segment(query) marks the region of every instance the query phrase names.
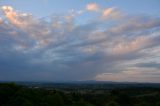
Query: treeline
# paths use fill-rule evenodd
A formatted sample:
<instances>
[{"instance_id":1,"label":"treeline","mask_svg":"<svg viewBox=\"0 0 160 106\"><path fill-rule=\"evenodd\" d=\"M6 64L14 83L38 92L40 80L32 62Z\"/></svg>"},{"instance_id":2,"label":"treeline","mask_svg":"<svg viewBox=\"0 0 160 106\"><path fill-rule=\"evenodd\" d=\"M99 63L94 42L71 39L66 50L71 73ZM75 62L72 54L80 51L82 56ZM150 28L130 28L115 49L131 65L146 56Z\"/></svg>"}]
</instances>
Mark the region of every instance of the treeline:
<instances>
[{"instance_id":1,"label":"treeline","mask_svg":"<svg viewBox=\"0 0 160 106\"><path fill-rule=\"evenodd\" d=\"M75 92L69 92L54 90L49 90L42 88L37 88L37 89L25 87L26 86L20 86L13 83L1 83L0 86L0 106L160 106L160 91L159 89L149 88L140 88L142 89L136 88L120 89L106 90L106 92L100 93L96 93L100 91L97 91L85 93Z\"/></svg>"}]
</instances>

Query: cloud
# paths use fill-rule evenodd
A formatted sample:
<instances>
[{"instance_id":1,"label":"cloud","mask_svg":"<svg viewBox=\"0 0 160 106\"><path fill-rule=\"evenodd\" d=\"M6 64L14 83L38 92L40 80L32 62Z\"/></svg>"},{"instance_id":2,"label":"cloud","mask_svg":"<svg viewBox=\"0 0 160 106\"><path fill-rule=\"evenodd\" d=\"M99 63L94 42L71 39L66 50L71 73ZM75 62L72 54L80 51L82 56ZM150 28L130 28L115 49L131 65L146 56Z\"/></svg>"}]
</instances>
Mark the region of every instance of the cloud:
<instances>
[{"instance_id":1,"label":"cloud","mask_svg":"<svg viewBox=\"0 0 160 106\"><path fill-rule=\"evenodd\" d=\"M160 73L157 69L158 64L154 65L149 61L159 61L159 52L160 48L159 44L160 36L160 22L158 17L139 15L134 16L126 15L120 18L108 18L117 15L113 15L118 9L113 8L99 9L98 5L93 3L88 9L90 11L98 11L93 13L99 15L95 18L89 20L82 24L75 21L80 18L76 11L69 12L67 15L53 15L49 17L41 19L35 17L35 16L28 13L19 12L15 10L10 6L3 6L2 9L4 13L1 17L2 22L0 25L0 70L5 70L0 72L0 79L5 80L6 75L6 79L15 80L62 80L87 80L91 79L102 80L120 80L139 81L143 81L147 78L151 78L153 82L154 81L159 81L158 76L154 73ZM151 68L146 69L143 63L145 58L146 63L149 63L145 66L150 66ZM104 12L105 19L102 18ZM143 69L145 71L140 71ZM19 73L21 74L14 74Z\"/></svg>"},{"instance_id":2,"label":"cloud","mask_svg":"<svg viewBox=\"0 0 160 106\"><path fill-rule=\"evenodd\" d=\"M136 50L140 50L146 46L148 46L150 43L150 39L143 36L139 37L138 37L131 41L121 41L117 44L116 44L114 48L113 46L113 51L114 53L123 54L138 51Z\"/></svg>"},{"instance_id":3,"label":"cloud","mask_svg":"<svg viewBox=\"0 0 160 106\"><path fill-rule=\"evenodd\" d=\"M3 22L3 20L0 16L0 24L4 23Z\"/></svg>"},{"instance_id":4,"label":"cloud","mask_svg":"<svg viewBox=\"0 0 160 106\"><path fill-rule=\"evenodd\" d=\"M160 69L160 63L154 62L150 62L146 63L140 63L135 65L136 67L140 67L151 68L155 68Z\"/></svg>"},{"instance_id":5,"label":"cloud","mask_svg":"<svg viewBox=\"0 0 160 106\"><path fill-rule=\"evenodd\" d=\"M114 8L108 8L104 10L103 13L103 17L107 17L116 9Z\"/></svg>"},{"instance_id":6,"label":"cloud","mask_svg":"<svg viewBox=\"0 0 160 106\"><path fill-rule=\"evenodd\" d=\"M3 6L2 9L4 11L5 15L9 20L12 24L14 24L18 26L21 25L21 22L17 20L17 14L13 9L11 6Z\"/></svg>"},{"instance_id":7,"label":"cloud","mask_svg":"<svg viewBox=\"0 0 160 106\"><path fill-rule=\"evenodd\" d=\"M157 77L160 75L160 71L158 70L154 70L140 69L141 70L137 69L133 69L135 70L120 71L122 72L112 73L104 73L96 76L95 78L96 80L107 81L105 80L120 82L126 81L127 82L154 82L159 83L160 79Z\"/></svg>"},{"instance_id":8,"label":"cloud","mask_svg":"<svg viewBox=\"0 0 160 106\"><path fill-rule=\"evenodd\" d=\"M124 14L121 14L123 13L119 11L121 10L119 10L115 7L103 8L98 5L99 4L94 3L90 3L86 5L86 9L87 11L91 11L95 12L99 14L101 14L101 16L100 16L102 20L107 19L117 19L122 18Z\"/></svg>"},{"instance_id":9,"label":"cloud","mask_svg":"<svg viewBox=\"0 0 160 106\"><path fill-rule=\"evenodd\" d=\"M143 30L152 28L157 27L160 25L160 21L156 18L147 16L131 16L133 17L129 16L124 17L122 20L125 20L121 22L123 23L118 24L117 26L112 28L111 31L115 33L121 33L125 32L125 33L129 32L138 31L143 31ZM128 19L128 21L124 21L127 19Z\"/></svg>"},{"instance_id":10,"label":"cloud","mask_svg":"<svg viewBox=\"0 0 160 106\"><path fill-rule=\"evenodd\" d=\"M99 8L98 4L94 3L89 3L88 5L87 3L86 10L91 11L98 11L99 9Z\"/></svg>"},{"instance_id":11,"label":"cloud","mask_svg":"<svg viewBox=\"0 0 160 106\"><path fill-rule=\"evenodd\" d=\"M115 7L109 7L111 8L107 8L103 10L101 10L102 12L102 16L100 17L104 20L105 19L110 19L114 20L121 19L124 17L124 14L119 10Z\"/></svg>"}]
</instances>

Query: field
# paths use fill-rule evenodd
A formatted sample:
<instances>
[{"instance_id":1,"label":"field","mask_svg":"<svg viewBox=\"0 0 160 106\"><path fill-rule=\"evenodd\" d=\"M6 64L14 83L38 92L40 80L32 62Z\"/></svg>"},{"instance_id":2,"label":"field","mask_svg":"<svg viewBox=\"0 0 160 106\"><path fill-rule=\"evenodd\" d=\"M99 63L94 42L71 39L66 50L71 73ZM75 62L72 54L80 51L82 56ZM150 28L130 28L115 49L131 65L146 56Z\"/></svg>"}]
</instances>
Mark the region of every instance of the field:
<instances>
[{"instance_id":1,"label":"field","mask_svg":"<svg viewBox=\"0 0 160 106\"><path fill-rule=\"evenodd\" d=\"M80 83L52 83L22 82L19 82L15 83L1 83L0 86L0 106L160 106L160 85L158 84L152 84L128 83Z\"/></svg>"}]
</instances>

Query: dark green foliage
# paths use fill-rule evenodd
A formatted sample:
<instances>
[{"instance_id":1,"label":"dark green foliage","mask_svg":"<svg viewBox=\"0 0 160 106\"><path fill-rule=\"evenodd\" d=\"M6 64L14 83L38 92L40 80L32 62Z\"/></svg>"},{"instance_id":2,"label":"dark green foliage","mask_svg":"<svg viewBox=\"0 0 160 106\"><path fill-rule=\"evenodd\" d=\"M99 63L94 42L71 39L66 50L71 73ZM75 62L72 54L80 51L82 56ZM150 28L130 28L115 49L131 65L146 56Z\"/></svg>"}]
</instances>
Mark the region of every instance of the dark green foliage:
<instances>
[{"instance_id":1,"label":"dark green foliage","mask_svg":"<svg viewBox=\"0 0 160 106\"><path fill-rule=\"evenodd\" d=\"M13 83L9 83L7 84L0 84L0 106L160 106L160 89L146 88L133 88L113 89L77 89L79 88L73 89L57 89L57 90L45 88L39 88L20 86Z\"/></svg>"},{"instance_id":2,"label":"dark green foliage","mask_svg":"<svg viewBox=\"0 0 160 106\"><path fill-rule=\"evenodd\" d=\"M53 106L63 106L64 104L64 102L62 96L58 93L54 93L56 94L51 94L47 95L44 99L44 102L45 100L47 104Z\"/></svg>"},{"instance_id":3,"label":"dark green foliage","mask_svg":"<svg viewBox=\"0 0 160 106\"><path fill-rule=\"evenodd\" d=\"M159 100L156 104L156 106L160 106L160 102Z\"/></svg>"},{"instance_id":4,"label":"dark green foliage","mask_svg":"<svg viewBox=\"0 0 160 106\"><path fill-rule=\"evenodd\" d=\"M11 84L0 84L0 106L4 105L5 106L36 106L34 105L41 106L64 106L63 98L60 93L60 92L57 91L53 92L54 91L49 91L41 89L33 89L25 87L22 87Z\"/></svg>"},{"instance_id":5,"label":"dark green foliage","mask_svg":"<svg viewBox=\"0 0 160 106\"><path fill-rule=\"evenodd\" d=\"M143 102L140 103L135 105L138 106L151 106L147 104L149 103Z\"/></svg>"},{"instance_id":6,"label":"dark green foliage","mask_svg":"<svg viewBox=\"0 0 160 106\"><path fill-rule=\"evenodd\" d=\"M113 101L109 102L106 106L120 106L117 102Z\"/></svg>"},{"instance_id":7,"label":"dark green foliage","mask_svg":"<svg viewBox=\"0 0 160 106\"><path fill-rule=\"evenodd\" d=\"M73 106L93 106L91 103L87 102L82 99L78 101L74 103L73 102Z\"/></svg>"},{"instance_id":8,"label":"dark green foliage","mask_svg":"<svg viewBox=\"0 0 160 106\"><path fill-rule=\"evenodd\" d=\"M7 103L18 90L19 89L22 87L18 86L17 86L13 83L9 83L11 84L1 84L0 87L0 106Z\"/></svg>"}]
</instances>

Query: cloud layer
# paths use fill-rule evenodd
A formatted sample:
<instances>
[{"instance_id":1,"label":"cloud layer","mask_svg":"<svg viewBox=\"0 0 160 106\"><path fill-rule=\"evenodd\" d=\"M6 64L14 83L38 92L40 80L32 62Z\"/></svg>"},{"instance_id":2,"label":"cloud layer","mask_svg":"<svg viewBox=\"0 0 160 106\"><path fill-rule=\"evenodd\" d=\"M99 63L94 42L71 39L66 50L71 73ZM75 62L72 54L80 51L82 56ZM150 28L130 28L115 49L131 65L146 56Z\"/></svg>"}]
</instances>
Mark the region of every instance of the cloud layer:
<instances>
[{"instance_id":1,"label":"cloud layer","mask_svg":"<svg viewBox=\"0 0 160 106\"><path fill-rule=\"evenodd\" d=\"M159 82L160 80L158 76L160 73L158 65L160 64L159 54L160 48L159 44L160 38L160 19L156 17L140 15L130 16L123 13L115 7L103 8L94 3L92 3L87 5L85 9L71 14L65 15L54 15L45 19L39 19L28 13L17 12L12 6L5 6L1 7L0 26L0 80L45 80L49 81L62 80L92 80L90 79L101 80L126 81L138 81ZM91 18L83 24L77 23L75 20L82 16L79 15L88 14L92 11L96 17Z\"/></svg>"}]
</instances>

